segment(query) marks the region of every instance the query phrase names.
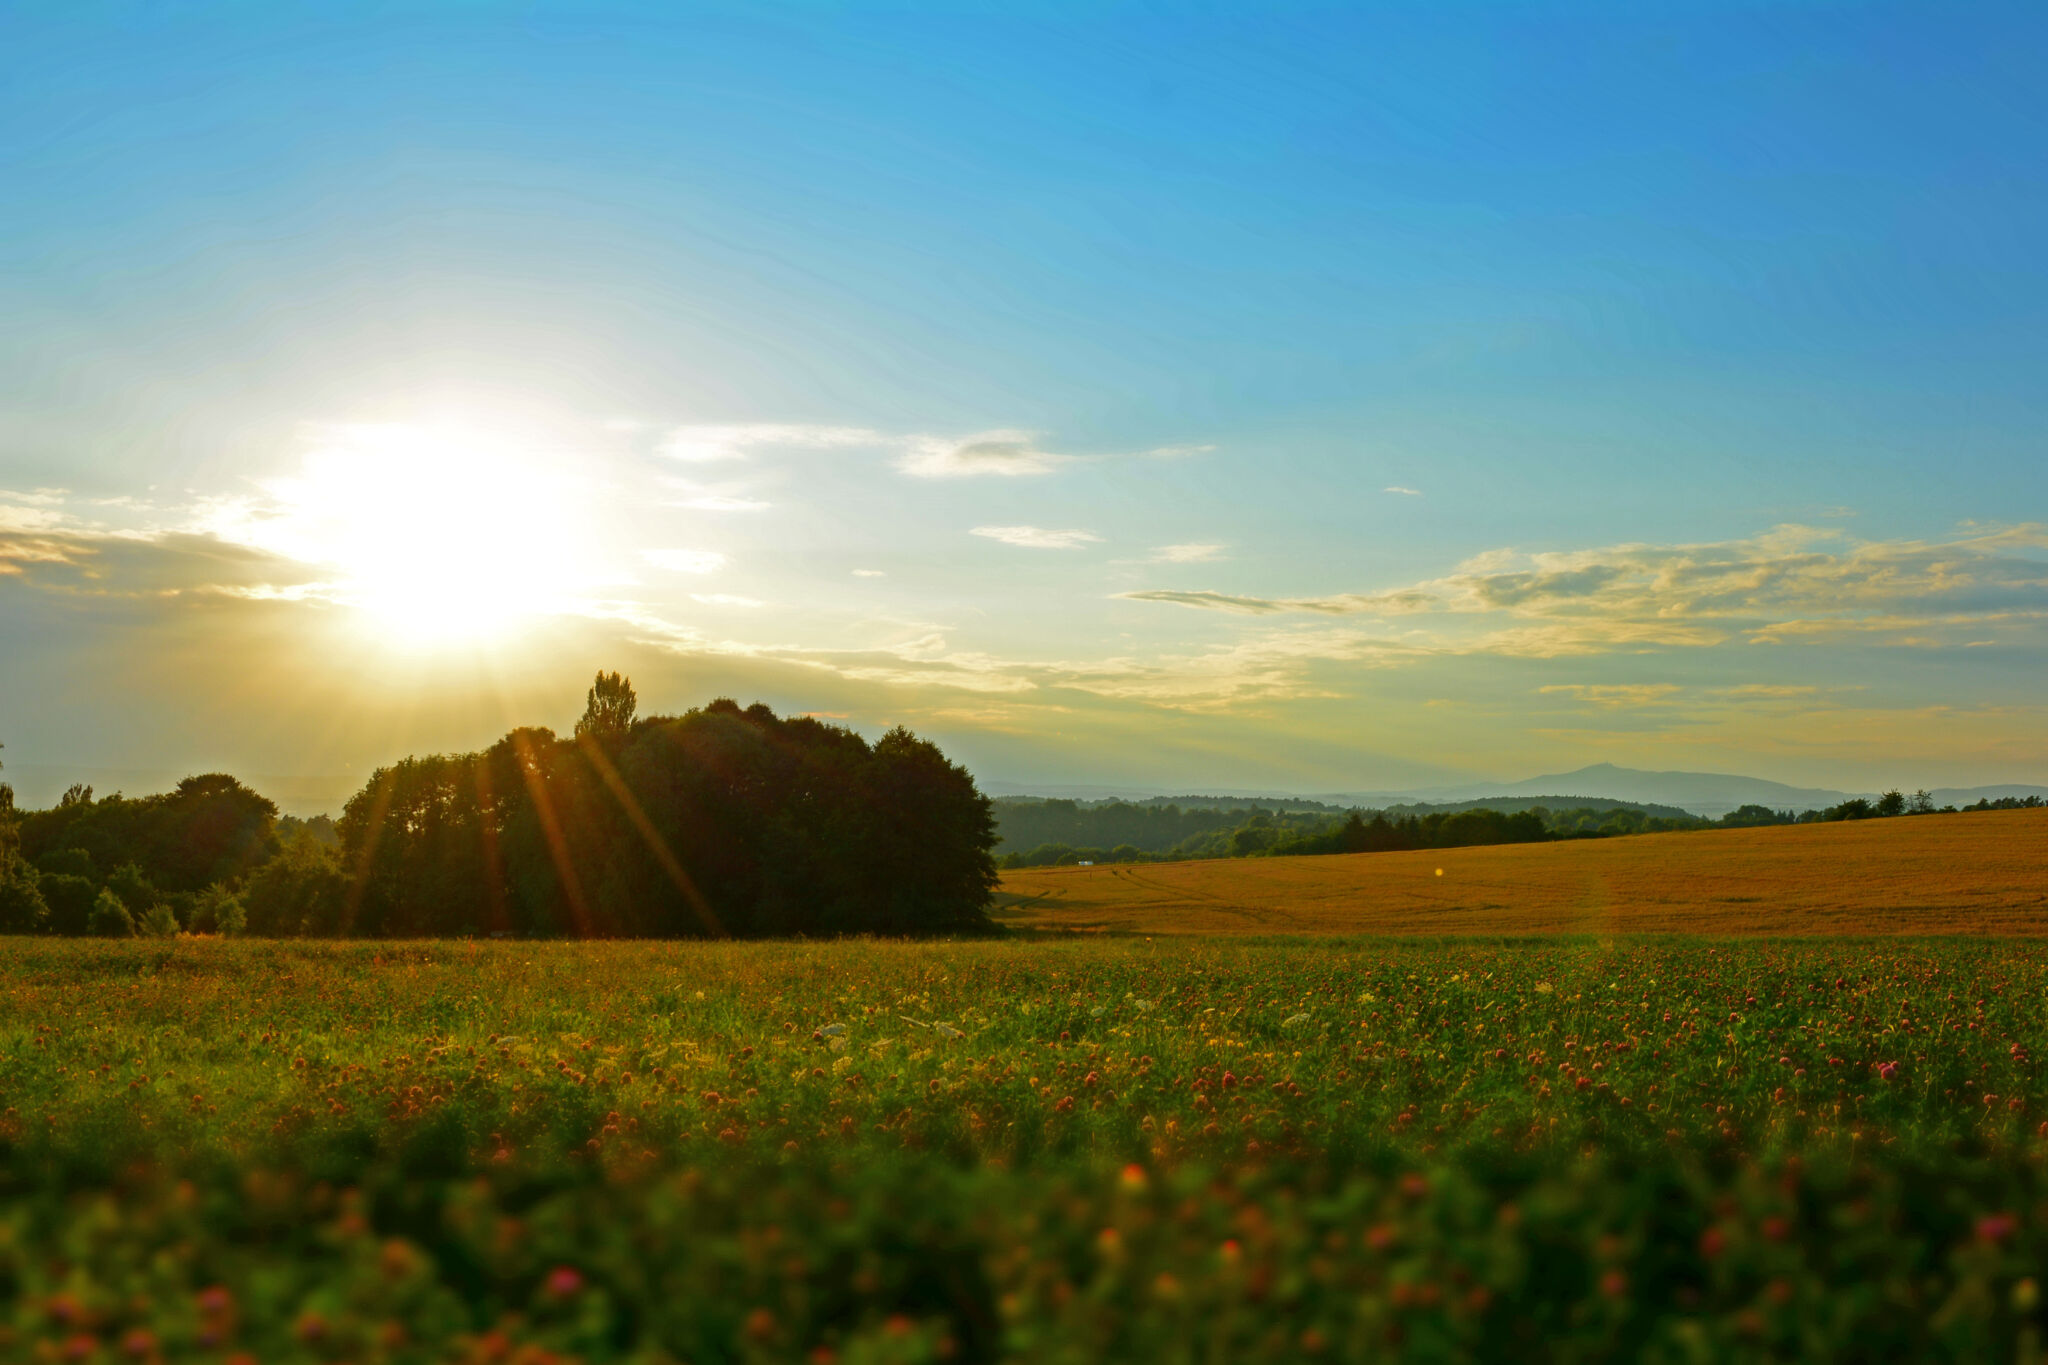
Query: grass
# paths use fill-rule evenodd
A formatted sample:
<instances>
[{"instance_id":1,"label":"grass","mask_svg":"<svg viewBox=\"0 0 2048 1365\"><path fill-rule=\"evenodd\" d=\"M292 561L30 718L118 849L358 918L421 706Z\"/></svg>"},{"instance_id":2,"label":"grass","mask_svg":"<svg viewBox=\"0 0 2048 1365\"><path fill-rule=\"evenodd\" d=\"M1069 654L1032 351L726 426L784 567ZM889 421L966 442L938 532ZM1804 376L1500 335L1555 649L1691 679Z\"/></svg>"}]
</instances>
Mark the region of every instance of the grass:
<instances>
[{"instance_id":1,"label":"grass","mask_svg":"<svg viewBox=\"0 0 2048 1365\"><path fill-rule=\"evenodd\" d=\"M1417 1360L2036 1360L2043 1315L2035 1276L2048 1248L2048 1101L2031 1054L2048 1014L2048 950L2023 941L1594 939L1228 941L1100 939L908 945L107 943L14 939L0 977L0 1357L44 1361L742 1361L1410 1359Z\"/></svg>"},{"instance_id":2,"label":"grass","mask_svg":"<svg viewBox=\"0 0 2048 1365\"><path fill-rule=\"evenodd\" d=\"M1016 928L1160 935L1694 933L1725 934L2048 934L2048 810L2017 810L1810 825L1643 835L1597 840L1393 853L1020 870L1004 874L998 918Z\"/></svg>"}]
</instances>

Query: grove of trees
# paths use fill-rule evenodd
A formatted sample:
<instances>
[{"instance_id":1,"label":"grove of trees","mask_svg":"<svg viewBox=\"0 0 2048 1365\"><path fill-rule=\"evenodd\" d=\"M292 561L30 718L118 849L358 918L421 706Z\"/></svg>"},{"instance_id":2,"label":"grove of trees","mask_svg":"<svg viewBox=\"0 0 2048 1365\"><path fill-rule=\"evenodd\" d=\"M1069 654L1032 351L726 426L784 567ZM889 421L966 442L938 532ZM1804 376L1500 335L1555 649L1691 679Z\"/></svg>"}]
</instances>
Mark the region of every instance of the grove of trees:
<instances>
[{"instance_id":1,"label":"grove of trees","mask_svg":"<svg viewBox=\"0 0 2048 1365\"><path fill-rule=\"evenodd\" d=\"M175 932L180 926L283 936L533 935L550 937L919 934L984 931L995 878L991 808L966 771L901 727L871 742L851 730L721 699L679 716L640 718L630 683L618 674L598 675L573 738L542 728L517 729L483 752L410 757L374 773L332 825L279 821L273 804L223 775L192 778L162 797L99 799L81 787L54 808L0 820L0 930L75 933Z\"/></svg>"}]
</instances>

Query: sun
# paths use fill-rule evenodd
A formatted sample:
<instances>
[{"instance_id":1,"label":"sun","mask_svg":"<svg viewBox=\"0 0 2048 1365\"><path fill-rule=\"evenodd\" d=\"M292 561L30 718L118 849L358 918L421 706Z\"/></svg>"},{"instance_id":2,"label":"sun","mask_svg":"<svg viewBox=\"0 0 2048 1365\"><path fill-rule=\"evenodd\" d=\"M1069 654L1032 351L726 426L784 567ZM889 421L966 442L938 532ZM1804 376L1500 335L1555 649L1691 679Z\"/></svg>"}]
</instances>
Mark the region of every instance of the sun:
<instances>
[{"instance_id":1,"label":"sun","mask_svg":"<svg viewBox=\"0 0 2048 1365\"><path fill-rule=\"evenodd\" d=\"M374 425L329 429L295 476L264 485L274 503L258 538L270 548L333 571L329 596L362 612L367 629L387 643L414 648L503 640L527 619L561 611L593 581L594 541L582 480L560 462L551 465L512 439L460 425Z\"/></svg>"}]
</instances>

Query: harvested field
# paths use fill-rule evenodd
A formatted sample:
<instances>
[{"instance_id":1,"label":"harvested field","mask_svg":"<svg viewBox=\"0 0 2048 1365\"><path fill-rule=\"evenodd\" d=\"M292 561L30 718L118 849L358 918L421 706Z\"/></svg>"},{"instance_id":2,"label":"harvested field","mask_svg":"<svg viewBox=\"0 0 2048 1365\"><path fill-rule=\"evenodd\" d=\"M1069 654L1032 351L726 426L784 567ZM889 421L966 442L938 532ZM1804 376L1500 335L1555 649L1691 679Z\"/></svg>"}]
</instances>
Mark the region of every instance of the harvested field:
<instances>
[{"instance_id":1,"label":"harvested field","mask_svg":"<svg viewBox=\"0 0 2048 1365\"><path fill-rule=\"evenodd\" d=\"M2021 810L1413 852L1020 870L1004 875L997 918L1015 928L1142 934L1487 934L1610 933L1813 934L2048 934L2048 810Z\"/></svg>"}]
</instances>

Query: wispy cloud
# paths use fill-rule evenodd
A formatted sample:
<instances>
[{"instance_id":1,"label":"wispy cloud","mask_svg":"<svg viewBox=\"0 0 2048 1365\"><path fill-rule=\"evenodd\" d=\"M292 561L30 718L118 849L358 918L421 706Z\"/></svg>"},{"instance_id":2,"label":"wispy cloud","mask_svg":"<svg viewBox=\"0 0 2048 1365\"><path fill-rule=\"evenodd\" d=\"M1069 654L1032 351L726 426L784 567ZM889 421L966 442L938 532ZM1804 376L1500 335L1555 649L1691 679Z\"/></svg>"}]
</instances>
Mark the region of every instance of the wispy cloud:
<instances>
[{"instance_id":1,"label":"wispy cloud","mask_svg":"<svg viewBox=\"0 0 2048 1365\"><path fill-rule=\"evenodd\" d=\"M660 453L670 458L690 463L707 463L748 459L756 450L776 448L823 449L870 447L891 444L890 437L866 428L807 424L760 423L689 425L672 429L659 446Z\"/></svg>"},{"instance_id":2,"label":"wispy cloud","mask_svg":"<svg viewBox=\"0 0 2048 1365\"><path fill-rule=\"evenodd\" d=\"M1080 548L1088 543L1099 543L1102 538L1088 531L1075 529L1055 530L1026 525L1022 526L985 526L973 528L971 534L1014 546L1026 548L1062 550Z\"/></svg>"},{"instance_id":3,"label":"wispy cloud","mask_svg":"<svg viewBox=\"0 0 2048 1365\"><path fill-rule=\"evenodd\" d=\"M886 576L885 571L863 568L858 568L851 571L852 576L863 578L881 578Z\"/></svg>"},{"instance_id":4,"label":"wispy cloud","mask_svg":"<svg viewBox=\"0 0 2048 1365\"><path fill-rule=\"evenodd\" d=\"M672 548L668 549L645 549L640 552L642 559L654 567L670 571L700 575L717 571L728 563L727 556L718 552L705 550Z\"/></svg>"},{"instance_id":5,"label":"wispy cloud","mask_svg":"<svg viewBox=\"0 0 2048 1365\"><path fill-rule=\"evenodd\" d=\"M1116 595L1122 599L1162 603L1241 614L1262 615L1297 613L1332 615L1372 614L1377 615L1400 615L1429 610L1439 605L1439 600L1425 591L1414 589L1377 593L1342 594L1325 597L1264 597L1224 593L1207 590L1160 590L1135 590Z\"/></svg>"},{"instance_id":6,"label":"wispy cloud","mask_svg":"<svg viewBox=\"0 0 2048 1365\"><path fill-rule=\"evenodd\" d=\"M768 509L771 505L768 501L752 496L744 484L736 483L703 483L690 479L667 477L660 480L664 487L674 492L675 498L663 500L663 505L708 512L754 512Z\"/></svg>"},{"instance_id":7,"label":"wispy cloud","mask_svg":"<svg viewBox=\"0 0 2048 1365\"><path fill-rule=\"evenodd\" d=\"M1538 657L1666 647L1706 647L1734 640L1760 644L1852 638L1904 647L1946 647L1982 637L1987 623L2048 623L2048 527L2032 524L1999 528L1971 527L1948 541L1856 541L1836 529L1784 526L1741 540L1677 545L1629 544L1531 555L1504 548L1474 556L1446 576L1383 591L1294 597L1265 597L1205 590L1154 589L1120 594L1127 599L1241 614L1416 615L1430 617L1443 648Z\"/></svg>"},{"instance_id":8,"label":"wispy cloud","mask_svg":"<svg viewBox=\"0 0 2048 1365\"><path fill-rule=\"evenodd\" d=\"M764 605L761 600L741 595L718 593L710 594L691 594L692 600L704 605L739 608L757 608Z\"/></svg>"},{"instance_id":9,"label":"wispy cloud","mask_svg":"<svg viewBox=\"0 0 2048 1365\"><path fill-rule=\"evenodd\" d=\"M747 512L765 510L772 505L768 501L721 494L705 494L683 500L679 505L692 510L715 512Z\"/></svg>"},{"instance_id":10,"label":"wispy cloud","mask_svg":"<svg viewBox=\"0 0 2048 1365\"><path fill-rule=\"evenodd\" d=\"M1032 432L999 429L960 438L921 436L908 439L908 447L895 463L900 471L918 478L1025 477L1048 474L1075 461L1075 457L1042 450Z\"/></svg>"},{"instance_id":11,"label":"wispy cloud","mask_svg":"<svg viewBox=\"0 0 2048 1365\"><path fill-rule=\"evenodd\" d=\"M1048 449L1040 432L1002 427L964 434L892 433L861 426L784 423L748 424L690 424L672 429L657 447L663 455L682 462L700 464L751 459L759 452L778 450L834 450L868 448L891 453L897 471L922 479L1041 477L1073 464L1129 458L1173 459L1214 449L1206 444L1169 445L1128 453L1074 454Z\"/></svg>"},{"instance_id":12,"label":"wispy cloud","mask_svg":"<svg viewBox=\"0 0 2048 1365\"><path fill-rule=\"evenodd\" d=\"M1383 492L1391 494L1415 497L1423 496L1421 490L1410 487L1394 485L1384 487Z\"/></svg>"},{"instance_id":13,"label":"wispy cloud","mask_svg":"<svg viewBox=\"0 0 2048 1365\"><path fill-rule=\"evenodd\" d=\"M1808 685L1761 684L1744 684L1732 686L1703 689L1708 695L1740 701L1765 701L1803 699L1817 695L1822 689Z\"/></svg>"},{"instance_id":14,"label":"wispy cloud","mask_svg":"<svg viewBox=\"0 0 2048 1365\"><path fill-rule=\"evenodd\" d=\"M1676 684L1551 684L1538 688L1539 694L1564 696L1605 709L1622 709L1669 703L1685 689Z\"/></svg>"},{"instance_id":15,"label":"wispy cloud","mask_svg":"<svg viewBox=\"0 0 2048 1365\"><path fill-rule=\"evenodd\" d=\"M1155 547L1151 555L1152 562L1182 563L1212 562L1223 558L1222 551L1227 547L1221 544L1203 543L1188 543Z\"/></svg>"},{"instance_id":16,"label":"wispy cloud","mask_svg":"<svg viewBox=\"0 0 2048 1365\"><path fill-rule=\"evenodd\" d=\"M1125 459L1176 459L1212 450L1214 446L1203 444L1162 446L1134 452L1084 455L1051 452L1042 446L1040 433L1009 429L983 432L964 437L910 436L896 466L902 472L919 478L1024 477L1049 474L1069 465Z\"/></svg>"}]
</instances>

